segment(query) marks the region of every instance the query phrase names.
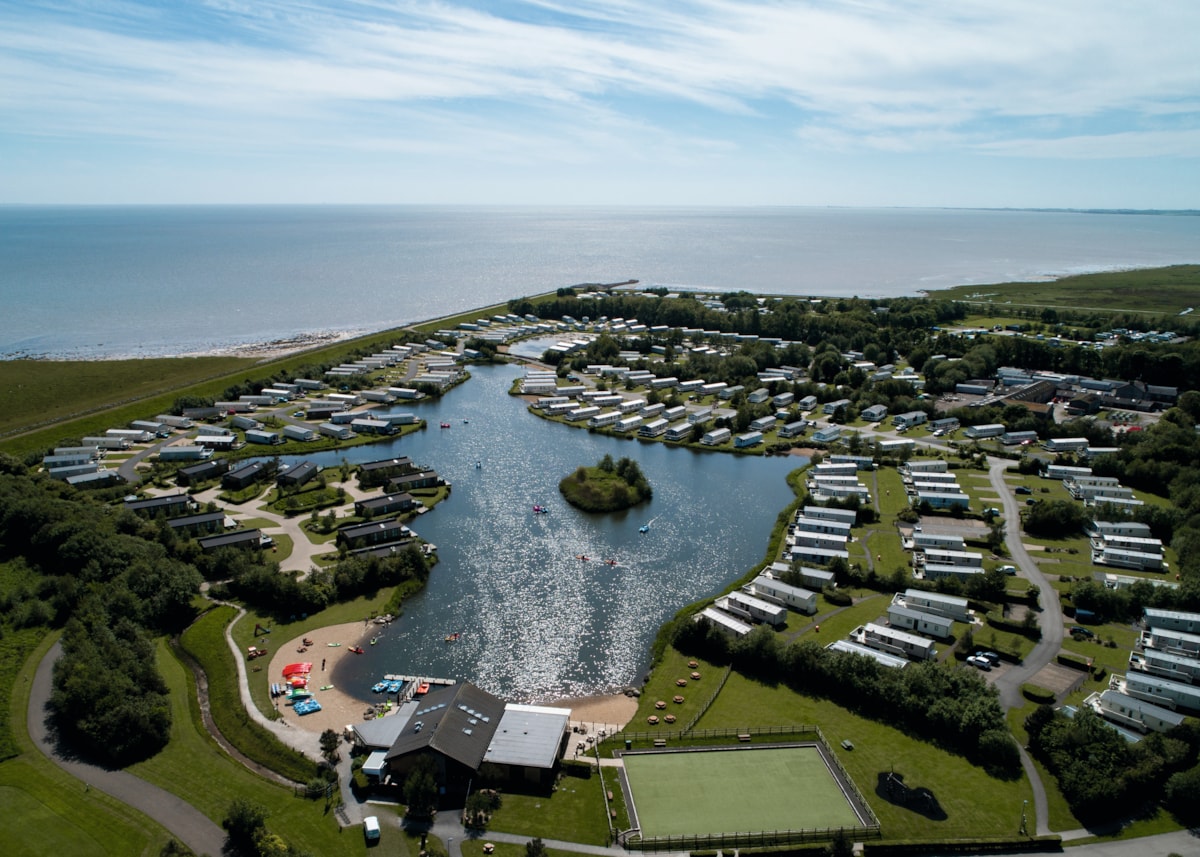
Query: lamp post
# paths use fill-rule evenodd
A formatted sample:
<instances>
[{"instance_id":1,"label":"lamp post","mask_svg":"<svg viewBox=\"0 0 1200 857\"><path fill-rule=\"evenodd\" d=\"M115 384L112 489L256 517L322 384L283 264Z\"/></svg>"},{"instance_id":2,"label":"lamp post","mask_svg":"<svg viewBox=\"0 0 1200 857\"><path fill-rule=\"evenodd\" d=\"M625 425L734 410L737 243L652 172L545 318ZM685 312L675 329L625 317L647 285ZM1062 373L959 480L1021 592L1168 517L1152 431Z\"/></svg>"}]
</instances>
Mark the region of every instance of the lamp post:
<instances>
[{"instance_id":1,"label":"lamp post","mask_svg":"<svg viewBox=\"0 0 1200 857\"><path fill-rule=\"evenodd\" d=\"M1028 800L1023 800L1019 833L1022 835L1027 835L1027 808Z\"/></svg>"}]
</instances>

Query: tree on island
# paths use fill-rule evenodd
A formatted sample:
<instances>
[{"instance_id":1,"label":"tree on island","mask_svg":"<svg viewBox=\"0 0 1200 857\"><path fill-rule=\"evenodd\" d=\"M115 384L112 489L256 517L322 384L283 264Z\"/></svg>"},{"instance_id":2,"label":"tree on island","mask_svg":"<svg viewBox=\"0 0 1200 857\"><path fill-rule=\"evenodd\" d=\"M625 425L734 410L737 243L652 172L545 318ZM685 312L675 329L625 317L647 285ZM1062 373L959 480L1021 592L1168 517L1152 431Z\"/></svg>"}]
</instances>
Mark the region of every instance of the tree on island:
<instances>
[{"instance_id":1,"label":"tree on island","mask_svg":"<svg viewBox=\"0 0 1200 857\"><path fill-rule=\"evenodd\" d=\"M606 455L595 467L579 467L570 475L560 481L559 488L567 502L586 511L600 512L623 510L651 498L652 490L636 462L628 458L622 458L615 463L610 455Z\"/></svg>"}]
</instances>

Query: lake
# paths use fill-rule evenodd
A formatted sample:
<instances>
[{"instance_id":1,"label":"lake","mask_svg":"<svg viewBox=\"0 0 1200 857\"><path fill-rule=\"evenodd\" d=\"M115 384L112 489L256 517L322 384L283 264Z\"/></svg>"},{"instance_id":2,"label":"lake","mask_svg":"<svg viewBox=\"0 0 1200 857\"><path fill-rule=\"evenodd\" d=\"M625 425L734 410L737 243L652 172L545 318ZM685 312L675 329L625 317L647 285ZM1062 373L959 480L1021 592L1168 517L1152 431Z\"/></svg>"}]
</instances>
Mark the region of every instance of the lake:
<instances>
[{"instance_id":1,"label":"lake","mask_svg":"<svg viewBox=\"0 0 1200 857\"><path fill-rule=\"evenodd\" d=\"M806 461L795 457L739 456L669 447L663 443L616 439L546 421L529 413L523 400L507 394L521 370L514 366L471 367L472 379L439 400L394 406L390 411L414 411L428 422L426 430L389 442L284 460L314 460L328 467L405 455L436 470L454 486L447 500L411 524L421 537L437 545L439 560L424 591L406 602L401 619L381 631L379 642L363 658L339 659L330 680L363 700L373 699L369 688L385 672L467 679L508 700L536 701L601 692L638 682L648 665L649 647L659 627L683 606L717 593L763 558L777 513L794 499L785 475ZM599 515L576 511L560 498L557 482L580 465L593 465L606 454L636 460L655 491L651 502L622 513ZM533 514L534 504L549 506L549 514ZM462 634L456 643L444 641L452 633Z\"/></svg>"}]
</instances>

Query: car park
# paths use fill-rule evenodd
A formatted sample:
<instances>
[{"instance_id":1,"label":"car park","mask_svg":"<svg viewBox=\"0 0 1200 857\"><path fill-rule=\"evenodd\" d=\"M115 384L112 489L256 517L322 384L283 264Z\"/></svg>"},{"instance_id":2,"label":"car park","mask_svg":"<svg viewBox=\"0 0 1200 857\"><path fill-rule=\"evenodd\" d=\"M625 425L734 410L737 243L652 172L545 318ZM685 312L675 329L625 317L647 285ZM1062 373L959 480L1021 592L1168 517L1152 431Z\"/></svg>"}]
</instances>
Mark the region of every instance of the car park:
<instances>
[{"instance_id":1,"label":"car park","mask_svg":"<svg viewBox=\"0 0 1200 857\"><path fill-rule=\"evenodd\" d=\"M967 664L971 665L983 671L990 671L991 665L987 658L977 655L967 656L966 660Z\"/></svg>"}]
</instances>

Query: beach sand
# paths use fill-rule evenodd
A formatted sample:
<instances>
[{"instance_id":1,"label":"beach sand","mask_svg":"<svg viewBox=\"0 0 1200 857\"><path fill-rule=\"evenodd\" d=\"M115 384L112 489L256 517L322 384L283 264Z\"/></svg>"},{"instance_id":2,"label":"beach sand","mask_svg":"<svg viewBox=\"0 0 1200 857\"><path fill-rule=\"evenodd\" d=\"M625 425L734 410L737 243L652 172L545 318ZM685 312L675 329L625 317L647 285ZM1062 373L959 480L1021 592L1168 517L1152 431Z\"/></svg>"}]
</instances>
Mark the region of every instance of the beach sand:
<instances>
[{"instance_id":1,"label":"beach sand","mask_svg":"<svg viewBox=\"0 0 1200 857\"><path fill-rule=\"evenodd\" d=\"M369 650L369 640L377 626L354 622L310 630L283 644L274 652L269 665L269 675L264 677L261 673L251 673L251 681L282 682L282 669L285 665L298 662L311 662L313 666L308 687L322 707L321 711L306 715L297 715L281 698L276 700L276 706L284 721L292 726L319 733L330 728L341 734L347 726L361 722L368 704L336 687L326 690L319 689L329 683L328 678L339 658L367 657L350 652L350 648L357 645ZM298 652L305 638L314 641L305 652ZM330 643L340 643L334 648Z\"/></svg>"},{"instance_id":2,"label":"beach sand","mask_svg":"<svg viewBox=\"0 0 1200 857\"><path fill-rule=\"evenodd\" d=\"M336 687L326 690L319 689L328 683L326 678L339 658L367 657L370 653L369 640L378 626L355 622L310 630L283 644L273 652L266 674L251 671L249 680L270 683L282 681L282 670L285 665L298 662L311 662L313 666L308 687L322 707L321 711L306 715L298 715L281 699L277 700L277 709L285 722L291 726L318 733L330 728L341 734L348 726L363 722L364 714L371 705ZM617 731L632 719L638 707L637 699L618 693L554 700L540 703L547 706L572 709L570 720L573 728L587 729L589 734ZM361 645L368 653L360 656L349 651L354 645ZM305 638L313 641L305 653L298 651ZM341 643L333 648L328 643ZM320 669L324 660L325 670Z\"/></svg>"}]
</instances>

